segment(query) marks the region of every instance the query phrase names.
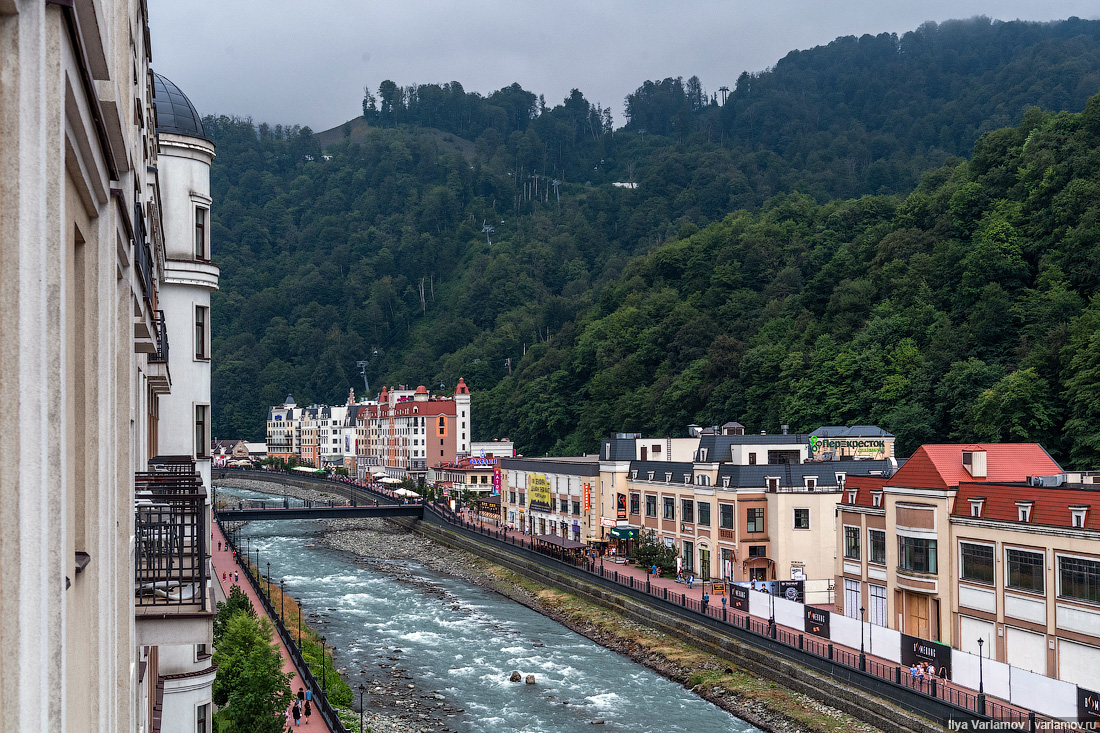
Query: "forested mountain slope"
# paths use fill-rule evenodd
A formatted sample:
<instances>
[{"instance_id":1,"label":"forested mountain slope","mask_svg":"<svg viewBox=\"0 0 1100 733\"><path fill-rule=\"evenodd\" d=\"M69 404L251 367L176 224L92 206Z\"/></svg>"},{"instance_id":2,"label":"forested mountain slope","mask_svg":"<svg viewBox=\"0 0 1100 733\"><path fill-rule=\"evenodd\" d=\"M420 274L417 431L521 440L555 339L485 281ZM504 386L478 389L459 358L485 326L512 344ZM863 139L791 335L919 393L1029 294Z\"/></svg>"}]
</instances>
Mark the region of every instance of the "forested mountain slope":
<instances>
[{"instance_id":1,"label":"forested mountain slope","mask_svg":"<svg viewBox=\"0 0 1100 733\"><path fill-rule=\"evenodd\" d=\"M743 83L724 105L698 104L668 136L639 131L637 99L627 128L612 132L603 111L578 93L551 109L516 85L484 98L444 85L460 113L450 113L435 90L386 88L385 102L364 100L370 129L322 148L308 129L259 126L222 117L205 121L219 148L214 170L216 256L223 275L215 305L215 433L260 438L264 409L292 391L300 402L343 400L349 386L362 386L354 362L369 357L372 387L396 382L452 385L462 375L475 391L477 437L508 435L527 452L591 450L609 429L681 432L687 423L740 419L753 429L807 428L823 422L875 421L897 432L905 449L922 440L1028 437L1083 458L1088 455L1086 402L1090 364L1064 345L1085 339L1096 275L1093 143L1086 115L1029 113L1022 127L988 133L970 163L955 162L929 175L912 195L828 202L851 191L903 191L919 169L983 128L964 99L1000 100L1005 117L1019 119L1028 104L1045 100L1080 110L1100 67L1095 23L993 24L979 20L920 29L941 42L922 63L927 68L964 56L944 40L968 34L968 51L984 42L996 45L1002 62L952 72L953 103L913 102L911 118L894 109L888 145L881 130L870 136L906 174L875 188L867 166L840 166L855 178L820 174L831 131L865 130L866 121L832 111L824 136L802 145L796 132L737 133ZM787 57L774 71L743 79L745 94L779 99ZM808 51L823 70L832 54L872 53L882 40L866 37ZM1006 433L1013 405L1028 407L1017 436ZM664 91L695 90L698 81L646 83ZM420 126L424 98L436 100L432 129ZM831 69L862 68L847 84L865 83L866 68L837 61ZM911 132L941 119L935 141ZM1000 88L974 91L978 79ZM636 180L636 190L610 183Z\"/></svg>"}]
</instances>

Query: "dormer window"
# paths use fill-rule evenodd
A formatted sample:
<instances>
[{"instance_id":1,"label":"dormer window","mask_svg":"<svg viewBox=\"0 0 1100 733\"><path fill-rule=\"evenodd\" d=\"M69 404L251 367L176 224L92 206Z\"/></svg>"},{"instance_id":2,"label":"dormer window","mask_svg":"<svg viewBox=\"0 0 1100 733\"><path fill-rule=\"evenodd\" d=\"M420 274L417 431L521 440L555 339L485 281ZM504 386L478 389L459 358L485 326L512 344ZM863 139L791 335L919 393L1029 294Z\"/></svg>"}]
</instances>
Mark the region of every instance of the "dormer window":
<instances>
[{"instance_id":1,"label":"dormer window","mask_svg":"<svg viewBox=\"0 0 1100 733\"><path fill-rule=\"evenodd\" d=\"M631 473L631 479L636 481L638 472L637 470L632 470Z\"/></svg>"},{"instance_id":2,"label":"dormer window","mask_svg":"<svg viewBox=\"0 0 1100 733\"><path fill-rule=\"evenodd\" d=\"M687 484L691 484L692 482L692 476L690 473L687 473L683 474L683 483Z\"/></svg>"},{"instance_id":3,"label":"dormer window","mask_svg":"<svg viewBox=\"0 0 1100 733\"><path fill-rule=\"evenodd\" d=\"M846 478L846 472L835 472L835 478L837 486L842 490L844 489Z\"/></svg>"},{"instance_id":4,"label":"dormer window","mask_svg":"<svg viewBox=\"0 0 1100 733\"><path fill-rule=\"evenodd\" d=\"M805 477L804 480L805 484L805 488L807 492L814 492L816 488L817 482L817 477Z\"/></svg>"},{"instance_id":5,"label":"dormer window","mask_svg":"<svg viewBox=\"0 0 1100 733\"><path fill-rule=\"evenodd\" d=\"M723 477L723 481L722 485L727 488L730 487L731 483L731 477L727 475Z\"/></svg>"},{"instance_id":6,"label":"dormer window","mask_svg":"<svg viewBox=\"0 0 1100 733\"><path fill-rule=\"evenodd\" d=\"M982 513L984 505L985 499L984 497L973 497L969 499L971 511L970 516L973 517L978 518L982 517Z\"/></svg>"},{"instance_id":7,"label":"dormer window","mask_svg":"<svg viewBox=\"0 0 1100 733\"><path fill-rule=\"evenodd\" d=\"M1018 509L1018 519L1020 522L1029 523L1031 520L1032 510L1034 503L1033 501L1017 501L1015 503Z\"/></svg>"},{"instance_id":8,"label":"dormer window","mask_svg":"<svg viewBox=\"0 0 1100 733\"><path fill-rule=\"evenodd\" d=\"M700 448L698 451L698 460L701 462L706 462L708 457L709 449L707 448Z\"/></svg>"},{"instance_id":9,"label":"dormer window","mask_svg":"<svg viewBox=\"0 0 1100 733\"><path fill-rule=\"evenodd\" d=\"M778 490L779 484L779 477L766 477L767 491L775 494Z\"/></svg>"},{"instance_id":10,"label":"dormer window","mask_svg":"<svg viewBox=\"0 0 1100 733\"><path fill-rule=\"evenodd\" d=\"M655 472L653 471L649 471L647 475L649 481L653 481L654 480Z\"/></svg>"},{"instance_id":11,"label":"dormer window","mask_svg":"<svg viewBox=\"0 0 1100 733\"><path fill-rule=\"evenodd\" d=\"M1069 508L1071 513L1071 526L1075 528L1084 528L1085 526L1086 517L1089 506L1087 505L1079 505L1075 506L1071 505Z\"/></svg>"},{"instance_id":12,"label":"dormer window","mask_svg":"<svg viewBox=\"0 0 1100 733\"><path fill-rule=\"evenodd\" d=\"M666 472L665 475L665 479L664 479L666 483L671 483L673 474L670 472Z\"/></svg>"},{"instance_id":13,"label":"dormer window","mask_svg":"<svg viewBox=\"0 0 1100 733\"><path fill-rule=\"evenodd\" d=\"M882 508L883 493L882 491L872 491L872 506L876 508Z\"/></svg>"},{"instance_id":14,"label":"dormer window","mask_svg":"<svg viewBox=\"0 0 1100 733\"><path fill-rule=\"evenodd\" d=\"M855 489L849 489L847 492L847 503L852 504L856 504L857 490Z\"/></svg>"},{"instance_id":15,"label":"dormer window","mask_svg":"<svg viewBox=\"0 0 1100 733\"><path fill-rule=\"evenodd\" d=\"M987 474L986 467L986 451L980 450L971 450L962 452L962 462L963 466L973 478L984 478Z\"/></svg>"}]
</instances>

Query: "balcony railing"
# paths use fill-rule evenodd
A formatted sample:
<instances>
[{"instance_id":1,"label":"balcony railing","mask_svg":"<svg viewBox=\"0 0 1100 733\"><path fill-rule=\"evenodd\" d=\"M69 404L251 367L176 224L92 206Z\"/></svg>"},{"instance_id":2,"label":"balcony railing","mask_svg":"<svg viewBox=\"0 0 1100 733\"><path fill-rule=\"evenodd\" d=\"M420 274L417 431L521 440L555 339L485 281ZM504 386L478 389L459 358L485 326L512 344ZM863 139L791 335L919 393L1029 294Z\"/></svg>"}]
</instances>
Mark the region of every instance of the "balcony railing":
<instances>
[{"instance_id":1,"label":"balcony railing","mask_svg":"<svg viewBox=\"0 0 1100 733\"><path fill-rule=\"evenodd\" d=\"M206 589L208 577L206 541L210 531L207 525L206 492L200 476L194 472L194 462L188 456L178 457L158 457L156 466L166 466L176 470L158 470L137 474L135 484L135 603L141 609L156 607L189 606L198 611L210 611ZM190 473L182 470L189 466Z\"/></svg>"},{"instance_id":2,"label":"balcony railing","mask_svg":"<svg viewBox=\"0 0 1100 733\"><path fill-rule=\"evenodd\" d=\"M150 361L169 363L169 344L164 312L162 309L153 311L154 338L156 346L156 352L148 357Z\"/></svg>"},{"instance_id":3,"label":"balcony railing","mask_svg":"<svg viewBox=\"0 0 1100 733\"><path fill-rule=\"evenodd\" d=\"M144 218L140 203L135 202L134 232L135 242L134 246L135 254L135 261L145 300L151 303L153 299L153 262L146 233Z\"/></svg>"}]
</instances>

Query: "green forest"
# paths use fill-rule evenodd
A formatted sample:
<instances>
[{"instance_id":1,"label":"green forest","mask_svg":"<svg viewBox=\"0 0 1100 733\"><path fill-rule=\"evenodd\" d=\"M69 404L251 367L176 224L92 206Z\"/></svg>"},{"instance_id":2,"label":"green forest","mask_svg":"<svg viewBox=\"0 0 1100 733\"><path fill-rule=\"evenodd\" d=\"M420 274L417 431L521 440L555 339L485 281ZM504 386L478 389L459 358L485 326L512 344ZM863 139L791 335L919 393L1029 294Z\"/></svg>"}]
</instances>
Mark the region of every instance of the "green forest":
<instances>
[{"instance_id":1,"label":"green forest","mask_svg":"<svg viewBox=\"0 0 1100 733\"><path fill-rule=\"evenodd\" d=\"M384 384L422 384L447 393L462 376L474 391L474 438L509 437L524 454L592 452L611 430L683 435L687 425L739 420L751 430L810 430L822 424L876 423L896 434L901 456L927 441L1038 441L1067 465L1094 468L1100 457L1100 220L1100 42L1100 22L1004 23L981 18L924 25L907 34L841 38L826 46L790 54L766 71L740 74L733 88L707 92L698 78L646 81L626 99L627 124L614 129L609 112L576 90L556 106L515 84L483 97L455 83L402 87L388 80L363 98L363 117L324 133L220 116L203 120L215 143L213 249L223 277L214 301L214 432L218 437L263 438L265 408L292 393L300 404L341 401L364 385L355 361L366 360L372 394Z\"/></svg>"}]
</instances>

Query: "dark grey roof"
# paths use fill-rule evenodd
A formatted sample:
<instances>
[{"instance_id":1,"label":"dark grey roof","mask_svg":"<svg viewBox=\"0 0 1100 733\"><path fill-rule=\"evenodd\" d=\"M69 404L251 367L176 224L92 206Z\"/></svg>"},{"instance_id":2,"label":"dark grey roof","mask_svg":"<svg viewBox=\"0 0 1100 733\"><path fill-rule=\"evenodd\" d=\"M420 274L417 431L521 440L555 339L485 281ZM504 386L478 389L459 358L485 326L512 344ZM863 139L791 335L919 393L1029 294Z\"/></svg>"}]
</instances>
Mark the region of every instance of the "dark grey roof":
<instances>
[{"instance_id":1,"label":"dark grey roof","mask_svg":"<svg viewBox=\"0 0 1100 733\"><path fill-rule=\"evenodd\" d=\"M823 426L817 429L810 434L812 436L830 438L886 437L893 437L893 435L877 426L861 425L854 426Z\"/></svg>"},{"instance_id":2,"label":"dark grey roof","mask_svg":"<svg viewBox=\"0 0 1100 733\"><path fill-rule=\"evenodd\" d=\"M159 74L154 74L154 93L157 118L157 131L200 138L208 140L198 112L185 94L172 82Z\"/></svg>"},{"instance_id":3,"label":"dark grey roof","mask_svg":"<svg viewBox=\"0 0 1100 733\"><path fill-rule=\"evenodd\" d=\"M848 476L857 475L866 475L873 471L889 471L895 469L888 461L826 461L797 464L755 465L748 466L744 465L724 464L719 467L717 487L721 488L724 484L724 477L730 476L730 488L743 487L766 487L766 477L778 477L780 487L803 486L807 477L817 477L819 488L833 487L837 486L836 473L844 473Z\"/></svg>"}]
</instances>

